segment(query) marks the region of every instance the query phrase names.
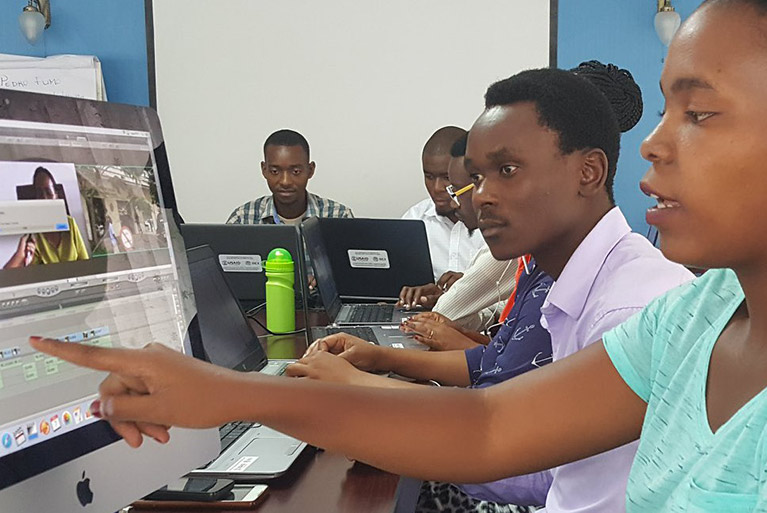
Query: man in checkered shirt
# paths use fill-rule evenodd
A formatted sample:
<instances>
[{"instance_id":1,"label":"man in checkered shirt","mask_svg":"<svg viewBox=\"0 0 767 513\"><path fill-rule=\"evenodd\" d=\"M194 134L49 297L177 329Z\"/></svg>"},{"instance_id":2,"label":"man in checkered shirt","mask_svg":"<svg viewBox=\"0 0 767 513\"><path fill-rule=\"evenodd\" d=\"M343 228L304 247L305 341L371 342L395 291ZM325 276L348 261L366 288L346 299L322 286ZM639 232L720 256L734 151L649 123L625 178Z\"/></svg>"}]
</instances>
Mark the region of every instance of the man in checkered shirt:
<instances>
[{"instance_id":1,"label":"man in checkered shirt","mask_svg":"<svg viewBox=\"0 0 767 513\"><path fill-rule=\"evenodd\" d=\"M292 130L283 129L271 134L264 143L264 160L261 164L262 173L272 194L258 198L239 207L228 217L227 224L299 224L305 219L312 216L338 218L352 218L353 214L350 208L338 202L310 193L306 190L309 179L314 175L315 163L311 161L308 142L302 135Z\"/></svg>"}]
</instances>

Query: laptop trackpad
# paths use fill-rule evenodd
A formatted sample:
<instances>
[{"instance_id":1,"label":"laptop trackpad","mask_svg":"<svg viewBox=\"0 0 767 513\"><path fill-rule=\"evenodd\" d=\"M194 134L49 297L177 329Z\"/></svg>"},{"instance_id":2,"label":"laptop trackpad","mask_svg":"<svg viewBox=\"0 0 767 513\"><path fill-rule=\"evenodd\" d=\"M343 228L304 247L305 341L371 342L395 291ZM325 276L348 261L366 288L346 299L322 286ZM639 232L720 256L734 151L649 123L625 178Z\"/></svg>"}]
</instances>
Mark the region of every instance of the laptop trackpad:
<instances>
[{"instance_id":1,"label":"laptop trackpad","mask_svg":"<svg viewBox=\"0 0 767 513\"><path fill-rule=\"evenodd\" d=\"M292 461L296 453L303 444L297 440L288 438L278 439L270 439L256 438L249 443L246 447L242 449L238 455L240 459L250 456L258 457L245 469L239 471L258 473L265 472L278 472L286 469Z\"/></svg>"}]
</instances>

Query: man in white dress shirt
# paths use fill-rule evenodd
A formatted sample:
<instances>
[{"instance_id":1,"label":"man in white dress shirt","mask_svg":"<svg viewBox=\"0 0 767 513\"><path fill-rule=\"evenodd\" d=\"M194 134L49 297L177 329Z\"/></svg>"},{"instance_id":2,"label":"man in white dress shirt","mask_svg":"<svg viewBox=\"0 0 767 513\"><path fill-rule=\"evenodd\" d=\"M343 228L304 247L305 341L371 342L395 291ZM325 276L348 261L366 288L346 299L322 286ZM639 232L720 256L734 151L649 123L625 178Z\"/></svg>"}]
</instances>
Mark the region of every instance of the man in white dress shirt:
<instances>
[{"instance_id":1,"label":"man in white dress shirt","mask_svg":"<svg viewBox=\"0 0 767 513\"><path fill-rule=\"evenodd\" d=\"M469 230L456 216L456 206L445 189L450 183L448 176L448 166L451 158L450 150L455 141L466 135L466 131L453 125L438 129L427 141L422 153L422 164L426 188L430 198L423 200L412 207L403 215L402 219L420 219L425 223L431 256L435 282L447 271L462 272L467 268L475 255L486 244L479 230Z\"/></svg>"}]
</instances>

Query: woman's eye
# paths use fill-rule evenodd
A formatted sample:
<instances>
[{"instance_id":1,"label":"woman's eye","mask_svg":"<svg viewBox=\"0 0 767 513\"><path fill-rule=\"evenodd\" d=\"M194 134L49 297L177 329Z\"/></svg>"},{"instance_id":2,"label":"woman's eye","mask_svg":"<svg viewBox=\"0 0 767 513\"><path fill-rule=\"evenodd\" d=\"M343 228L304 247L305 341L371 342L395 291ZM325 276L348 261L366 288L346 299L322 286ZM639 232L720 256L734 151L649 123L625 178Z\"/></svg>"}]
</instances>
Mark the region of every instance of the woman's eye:
<instances>
[{"instance_id":1,"label":"woman's eye","mask_svg":"<svg viewBox=\"0 0 767 513\"><path fill-rule=\"evenodd\" d=\"M705 112L689 111L685 114L695 123L700 123L705 120L713 116L716 113L710 112Z\"/></svg>"}]
</instances>

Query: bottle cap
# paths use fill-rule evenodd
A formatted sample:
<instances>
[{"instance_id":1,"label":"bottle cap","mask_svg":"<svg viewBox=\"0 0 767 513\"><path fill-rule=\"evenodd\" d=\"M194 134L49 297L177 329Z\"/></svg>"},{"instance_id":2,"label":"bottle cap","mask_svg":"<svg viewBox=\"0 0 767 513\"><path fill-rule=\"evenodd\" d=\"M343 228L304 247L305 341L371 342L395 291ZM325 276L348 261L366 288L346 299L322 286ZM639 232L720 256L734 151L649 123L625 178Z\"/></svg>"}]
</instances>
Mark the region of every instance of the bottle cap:
<instances>
[{"instance_id":1,"label":"bottle cap","mask_svg":"<svg viewBox=\"0 0 767 513\"><path fill-rule=\"evenodd\" d=\"M294 263L291 255L285 248L274 248L268 255L265 264L265 270L268 272L294 272Z\"/></svg>"}]
</instances>

